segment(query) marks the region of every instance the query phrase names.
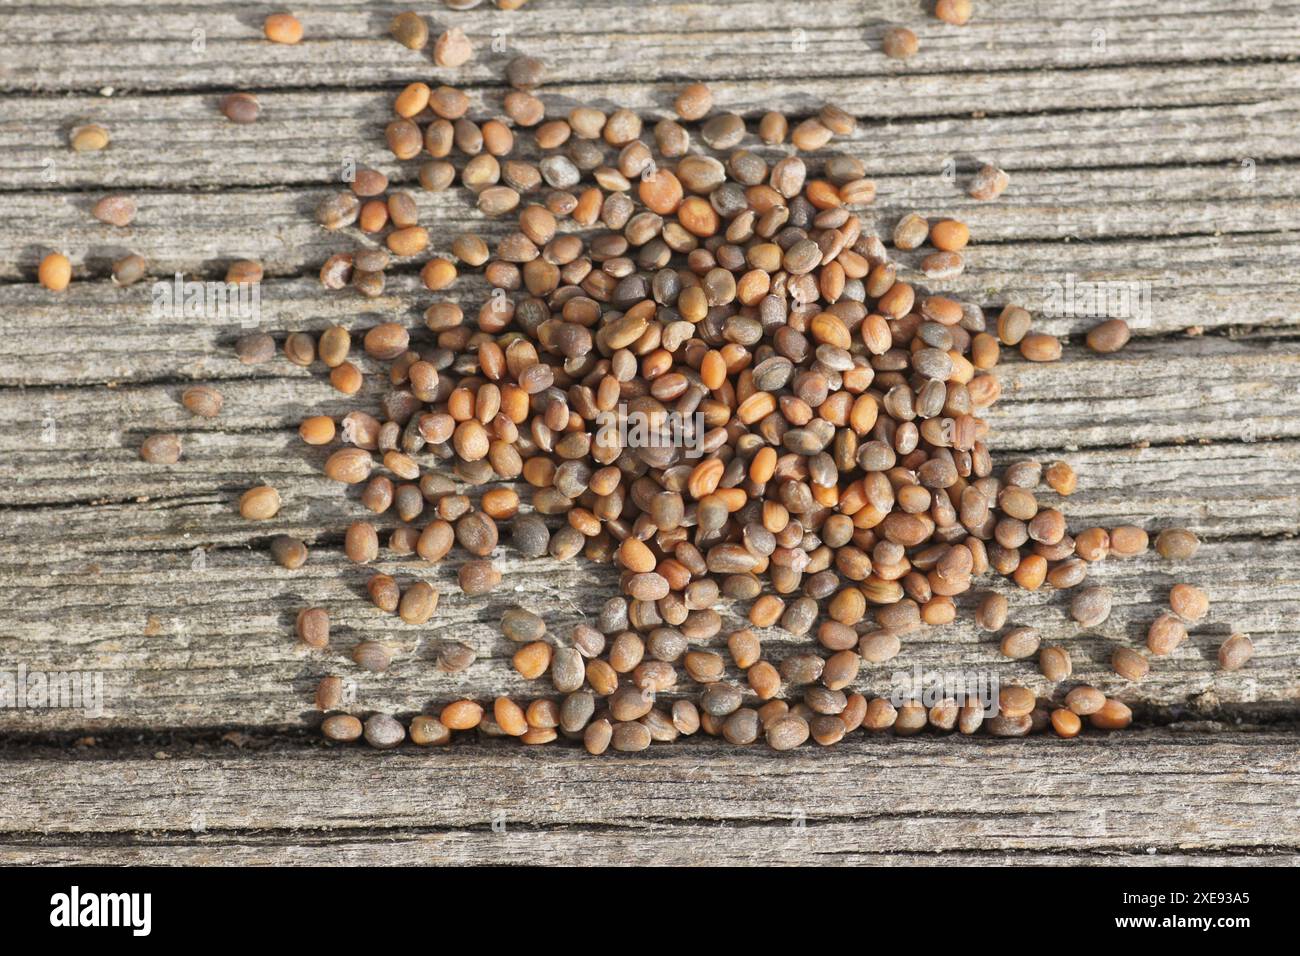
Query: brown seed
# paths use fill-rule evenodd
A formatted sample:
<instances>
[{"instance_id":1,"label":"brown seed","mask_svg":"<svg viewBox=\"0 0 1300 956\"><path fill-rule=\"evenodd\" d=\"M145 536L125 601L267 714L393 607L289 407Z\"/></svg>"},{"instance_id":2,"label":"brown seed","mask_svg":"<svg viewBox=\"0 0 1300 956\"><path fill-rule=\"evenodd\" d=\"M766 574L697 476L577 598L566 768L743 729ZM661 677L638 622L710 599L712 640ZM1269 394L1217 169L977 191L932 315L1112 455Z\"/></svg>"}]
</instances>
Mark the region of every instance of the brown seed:
<instances>
[{"instance_id":1,"label":"brown seed","mask_svg":"<svg viewBox=\"0 0 1300 956\"><path fill-rule=\"evenodd\" d=\"M999 712L1003 717L1014 718L1029 715L1036 705L1036 697L1028 688L1017 686L1003 686L999 692Z\"/></svg>"},{"instance_id":2,"label":"brown seed","mask_svg":"<svg viewBox=\"0 0 1300 956\"><path fill-rule=\"evenodd\" d=\"M1186 560L1192 558L1196 553L1200 545L1199 539L1191 530L1181 529L1165 529L1157 535L1155 546L1157 552L1164 558L1168 560Z\"/></svg>"},{"instance_id":3,"label":"brown seed","mask_svg":"<svg viewBox=\"0 0 1300 956\"><path fill-rule=\"evenodd\" d=\"M428 39L428 28L424 18L415 12L407 11L396 15L390 25L390 34L401 44L412 50L421 50L426 46Z\"/></svg>"},{"instance_id":4,"label":"brown seed","mask_svg":"<svg viewBox=\"0 0 1300 956\"><path fill-rule=\"evenodd\" d=\"M1098 729L1111 730L1124 729L1132 723L1132 712L1128 706L1117 700L1108 698L1100 709L1090 715L1090 723Z\"/></svg>"},{"instance_id":5,"label":"brown seed","mask_svg":"<svg viewBox=\"0 0 1300 956\"><path fill-rule=\"evenodd\" d=\"M437 607L439 594L433 587L425 582L416 582L403 593L398 606L399 617L407 623L419 625L427 622L433 615Z\"/></svg>"},{"instance_id":6,"label":"brown seed","mask_svg":"<svg viewBox=\"0 0 1300 956\"><path fill-rule=\"evenodd\" d=\"M475 596L490 592L500 583L502 575L489 560L471 560L462 565L458 574L458 582L463 592L468 595Z\"/></svg>"},{"instance_id":7,"label":"brown seed","mask_svg":"<svg viewBox=\"0 0 1300 956\"><path fill-rule=\"evenodd\" d=\"M315 649L324 649L328 644L330 631L328 614L323 608L308 608L300 610L296 618L296 634L302 642Z\"/></svg>"},{"instance_id":8,"label":"brown seed","mask_svg":"<svg viewBox=\"0 0 1300 956\"><path fill-rule=\"evenodd\" d=\"M1066 679L1072 674L1072 663L1071 656L1064 647L1055 646L1042 649L1039 654L1039 668L1044 677L1053 682L1058 682Z\"/></svg>"},{"instance_id":9,"label":"brown seed","mask_svg":"<svg viewBox=\"0 0 1300 956\"><path fill-rule=\"evenodd\" d=\"M250 124L256 122L260 114L260 103L254 94L243 92L238 92L225 95L220 102L220 111L231 121L238 124Z\"/></svg>"},{"instance_id":10,"label":"brown seed","mask_svg":"<svg viewBox=\"0 0 1300 956\"><path fill-rule=\"evenodd\" d=\"M307 546L299 539L285 535L279 535L272 539L270 546L271 553L276 562L286 569L295 570L304 564L308 556Z\"/></svg>"},{"instance_id":11,"label":"brown seed","mask_svg":"<svg viewBox=\"0 0 1300 956\"><path fill-rule=\"evenodd\" d=\"M131 286L145 276L148 264L144 258L136 254L130 254L112 263L112 282L121 287Z\"/></svg>"},{"instance_id":12,"label":"brown seed","mask_svg":"<svg viewBox=\"0 0 1300 956\"><path fill-rule=\"evenodd\" d=\"M282 13L268 15L264 22L264 32L267 39L273 42L283 44L297 44L303 37L303 26L292 14Z\"/></svg>"},{"instance_id":13,"label":"brown seed","mask_svg":"<svg viewBox=\"0 0 1300 956\"><path fill-rule=\"evenodd\" d=\"M443 746L451 742L451 731L439 719L426 715L418 715L412 719L409 730L411 742L419 746Z\"/></svg>"},{"instance_id":14,"label":"brown seed","mask_svg":"<svg viewBox=\"0 0 1300 956\"><path fill-rule=\"evenodd\" d=\"M67 257L59 253L48 253L41 261L38 268L38 280L42 286L52 291L63 291L69 285L71 278L71 264Z\"/></svg>"},{"instance_id":15,"label":"brown seed","mask_svg":"<svg viewBox=\"0 0 1300 956\"><path fill-rule=\"evenodd\" d=\"M435 42L433 54L434 61L438 66L453 68L459 67L470 60L473 54L473 49L472 45L462 29L458 27L453 27L441 34Z\"/></svg>"},{"instance_id":16,"label":"brown seed","mask_svg":"<svg viewBox=\"0 0 1300 956\"><path fill-rule=\"evenodd\" d=\"M1105 696L1100 690L1088 685L1081 685L1068 692L1065 698L1065 703L1068 709L1080 716L1086 716L1096 713L1102 709L1106 702Z\"/></svg>"},{"instance_id":17,"label":"brown seed","mask_svg":"<svg viewBox=\"0 0 1300 956\"><path fill-rule=\"evenodd\" d=\"M386 671L391 665L392 659L392 653L386 645L376 641L363 641L354 647L352 654L353 661L359 666L368 671L379 673Z\"/></svg>"},{"instance_id":18,"label":"brown seed","mask_svg":"<svg viewBox=\"0 0 1300 956\"><path fill-rule=\"evenodd\" d=\"M935 7L935 17L950 24L961 26L968 22L972 14L972 5L971 0L937 0Z\"/></svg>"},{"instance_id":19,"label":"brown seed","mask_svg":"<svg viewBox=\"0 0 1300 956\"><path fill-rule=\"evenodd\" d=\"M765 737L768 744L772 749L779 751L785 751L794 749L806 742L810 735L810 729L808 723L801 717L790 714L774 721L765 727Z\"/></svg>"},{"instance_id":20,"label":"brown seed","mask_svg":"<svg viewBox=\"0 0 1300 956\"><path fill-rule=\"evenodd\" d=\"M475 650L467 644L456 642L449 642L440 649L437 658L437 665L440 670L446 673L458 673L466 669L473 664L477 656Z\"/></svg>"},{"instance_id":21,"label":"brown seed","mask_svg":"<svg viewBox=\"0 0 1300 956\"><path fill-rule=\"evenodd\" d=\"M1169 599L1172 610L1181 618L1190 622L1197 622L1204 618L1208 612L1210 602L1207 594L1201 589L1189 584L1181 583L1174 586L1170 592Z\"/></svg>"},{"instance_id":22,"label":"brown seed","mask_svg":"<svg viewBox=\"0 0 1300 956\"><path fill-rule=\"evenodd\" d=\"M1086 342L1089 348L1096 352L1104 354L1116 352L1123 348L1129 340L1131 332L1127 323L1121 319L1111 319L1096 326L1087 333Z\"/></svg>"},{"instance_id":23,"label":"brown seed","mask_svg":"<svg viewBox=\"0 0 1300 956\"><path fill-rule=\"evenodd\" d=\"M196 385L185 389L181 396L181 402L184 407L193 414L205 418L214 418L220 413L223 403L223 398L221 394L216 388L205 385Z\"/></svg>"},{"instance_id":24,"label":"brown seed","mask_svg":"<svg viewBox=\"0 0 1300 956\"><path fill-rule=\"evenodd\" d=\"M109 143L109 134L105 128L97 124L88 124L73 128L70 133L70 147L77 152L90 152L99 151L107 147Z\"/></svg>"},{"instance_id":25,"label":"brown seed","mask_svg":"<svg viewBox=\"0 0 1300 956\"><path fill-rule=\"evenodd\" d=\"M914 32L904 27L894 27L885 31L882 40L882 49L887 56L896 59L907 59L914 55L919 47L919 40Z\"/></svg>"},{"instance_id":26,"label":"brown seed","mask_svg":"<svg viewBox=\"0 0 1300 956\"><path fill-rule=\"evenodd\" d=\"M113 195L102 198L92 207L92 215L101 222L118 227L125 227L130 225L136 217L137 207L134 198L126 195Z\"/></svg>"},{"instance_id":27,"label":"brown seed","mask_svg":"<svg viewBox=\"0 0 1300 956\"><path fill-rule=\"evenodd\" d=\"M975 620L976 624L984 630L993 631L1001 630L1006 621L1008 610L1008 602L1005 596L991 592L983 598L976 611Z\"/></svg>"},{"instance_id":28,"label":"brown seed","mask_svg":"<svg viewBox=\"0 0 1300 956\"><path fill-rule=\"evenodd\" d=\"M249 520L267 520L274 517L279 511L281 504L280 496L274 487L264 485L252 488L243 493L239 501L239 510L242 517Z\"/></svg>"},{"instance_id":29,"label":"brown seed","mask_svg":"<svg viewBox=\"0 0 1300 956\"><path fill-rule=\"evenodd\" d=\"M1149 671L1150 665L1146 658L1138 652L1126 647L1118 647L1113 653L1111 661L1112 670L1121 677L1127 680L1135 681L1143 679Z\"/></svg>"},{"instance_id":30,"label":"brown seed","mask_svg":"<svg viewBox=\"0 0 1300 956\"><path fill-rule=\"evenodd\" d=\"M1218 653L1218 660L1220 669L1230 671L1240 670L1254 655L1254 646L1249 636L1243 633L1233 633L1220 647Z\"/></svg>"},{"instance_id":31,"label":"brown seed","mask_svg":"<svg viewBox=\"0 0 1300 956\"><path fill-rule=\"evenodd\" d=\"M1071 617L1085 627L1095 627L1102 623L1109 617L1113 599L1113 592L1109 587L1093 586L1082 589L1074 594L1071 601Z\"/></svg>"},{"instance_id":32,"label":"brown seed","mask_svg":"<svg viewBox=\"0 0 1300 956\"><path fill-rule=\"evenodd\" d=\"M1148 533L1142 529L1134 526L1120 526L1110 530L1110 554L1119 557L1131 557L1144 553L1148 546Z\"/></svg>"},{"instance_id":33,"label":"brown seed","mask_svg":"<svg viewBox=\"0 0 1300 956\"><path fill-rule=\"evenodd\" d=\"M469 700L459 700L448 704L444 707L439 716L441 723L451 730L469 730L478 726L483 719L483 708L476 702Z\"/></svg>"},{"instance_id":34,"label":"brown seed","mask_svg":"<svg viewBox=\"0 0 1300 956\"><path fill-rule=\"evenodd\" d=\"M390 715L382 714L374 714L365 721L364 728L364 735L367 743L378 749L390 749L398 746L406 739L406 730L402 724Z\"/></svg>"},{"instance_id":35,"label":"brown seed","mask_svg":"<svg viewBox=\"0 0 1300 956\"><path fill-rule=\"evenodd\" d=\"M363 730L362 722L354 716L345 714L336 714L326 717L322 723L322 734L328 739L339 742L349 742L357 740L362 736Z\"/></svg>"},{"instance_id":36,"label":"brown seed","mask_svg":"<svg viewBox=\"0 0 1300 956\"><path fill-rule=\"evenodd\" d=\"M150 435L142 444L140 450L140 456L143 461L152 464L175 464L181 456L182 450L181 440L179 436L173 433Z\"/></svg>"},{"instance_id":37,"label":"brown seed","mask_svg":"<svg viewBox=\"0 0 1300 956\"><path fill-rule=\"evenodd\" d=\"M370 475L374 462L372 457L367 450L359 448L346 448L335 452L325 461L324 472L328 478L348 484L356 484L366 480Z\"/></svg>"},{"instance_id":38,"label":"brown seed","mask_svg":"<svg viewBox=\"0 0 1300 956\"><path fill-rule=\"evenodd\" d=\"M324 445L332 441L336 433L336 427L333 419L328 416L313 416L303 421L299 427L299 435L305 443L312 445Z\"/></svg>"},{"instance_id":39,"label":"brown seed","mask_svg":"<svg viewBox=\"0 0 1300 956\"><path fill-rule=\"evenodd\" d=\"M1147 646L1153 655L1163 656L1171 653L1187 639L1186 627L1174 614L1161 614L1150 626L1147 635Z\"/></svg>"},{"instance_id":40,"label":"brown seed","mask_svg":"<svg viewBox=\"0 0 1300 956\"><path fill-rule=\"evenodd\" d=\"M1065 738L1073 738L1080 733L1082 725L1080 717L1070 710L1063 708L1059 708L1052 711L1050 719L1053 730L1059 736Z\"/></svg>"},{"instance_id":41,"label":"brown seed","mask_svg":"<svg viewBox=\"0 0 1300 956\"><path fill-rule=\"evenodd\" d=\"M711 109L713 104L712 92L706 84L700 83L695 83L684 88L674 102L674 108L679 117L685 120L693 122L703 119Z\"/></svg>"},{"instance_id":42,"label":"brown seed","mask_svg":"<svg viewBox=\"0 0 1300 956\"><path fill-rule=\"evenodd\" d=\"M315 705L318 710L327 711L336 710L342 705L344 697L344 684L342 678L335 676L326 676L319 681L315 695Z\"/></svg>"},{"instance_id":43,"label":"brown seed","mask_svg":"<svg viewBox=\"0 0 1300 956\"><path fill-rule=\"evenodd\" d=\"M1015 627L1008 631L1001 641L1000 651L1003 655L1012 659L1027 659L1039 651L1040 637L1039 633L1035 628L1029 627Z\"/></svg>"}]
</instances>

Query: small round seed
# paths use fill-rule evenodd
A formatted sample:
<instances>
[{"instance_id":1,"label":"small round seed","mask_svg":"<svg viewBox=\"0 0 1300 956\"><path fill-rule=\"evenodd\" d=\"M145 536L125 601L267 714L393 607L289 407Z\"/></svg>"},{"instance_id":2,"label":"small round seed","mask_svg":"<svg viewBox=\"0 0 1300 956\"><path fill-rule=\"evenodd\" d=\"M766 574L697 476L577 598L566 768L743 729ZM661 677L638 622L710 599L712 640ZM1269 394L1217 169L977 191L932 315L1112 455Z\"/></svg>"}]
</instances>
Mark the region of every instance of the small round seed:
<instances>
[{"instance_id":1,"label":"small round seed","mask_svg":"<svg viewBox=\"0 0 1300 956\"><path fill-rule=\"evenodd\" d=\"M390 749L398 746L406 739L406 730L402 724L390 715L382 714L374 714L365 721L364 728L364 735L367 743L378 749Z\"/></svg>"},{"instance_id":2,"label":"small round seed","mask_svg":"<svg viewBox=\"0 0 1300 956\"><path fill-rule=\"evenodd\" d=\"M1164 558L1168 560L1186 560L1192 558L1196 553L1200 545L1199 539L1191 530L1181 529L1164 529L1157 536L1155 544L1156 551Z\"/></svg>"},{"instance_id":3,"label":"small round seed","mask_svg":"<svg viewBox=\"0 0 1300 956\"><path fill-rule=\"evenodd\" d=\"M303 27L299 20L290 14L284 13L278 13L267 16L264 22L264 33L267 39L276 43L293 45L301 41L303 34Z\"/></svg>"},{"instance_id":4,"label":"small round seed","mask_svg":"<svg viewBox=\"0 0 1300 956\"><path fill-rule=\"evenodd\" d=\"M272 556L276 562L286 569L295 570L304 564L308 556L308 547L299 539L286 535L279 535L272 539L270 549Z\"/></svg>"},{"instance_id":5,"label":"small round seed","mask_svg":"<svg viewBox=\"0 0 1300 956\"><path fill-rule=\"evenodd\" d=\"M1218 655L1219 669L1233 671L1240 669L1250 660L1254 653L1254 646L1249 636L1243 633L1234 633L1219 647Z\"/></svg>"},{"instance_id":6,"label":"small round seed","mask_svg":"<svg viewBox=\"0 0 1300 956\"><path fill-rule=\"evenodd\" d=\"M904 27L894 27L885 31L882 40L882 50L888 56L895 59L906 59L916 54L919 47L919 40L914 32Z\"/></svg>"},{"instance_id":7,"label":"small round seed","mask_svg":"<svg viewBox=\"0 0 1300 956\"><path fill-rule=\"evenodd\" d=\"M1078 591L1071 599L1071 617L1077 622L1085 627L1094 627L1102 623L1109 617L1113 600L1113 592L1109 587L1093 586Z\"/></svg>"},{"instance_id":8,"label":"small round seed","mask_svg":"<svg viewBox=\"0 0 1300 956\"><path fill-rule=\"evenodd\" d=\"M1143 679L1149 671L1150 665L1146 658L1138 652L1126 647L1118 647L1113 653L1111 661L1112 670L1121 677L1127 680L1135 681Z\"/></svg>"},{"instance_id":9,"label":"small round seed","mask_svg":"<svg viewBox=\"0 0 1300 956\"><path fill-rule=\"evenodd\" d=\"M274 487L264 485L252 488L243 493L239 501L239 511L242 517L249 520L268 520L277 514L281 506L280 495Z\"/></svg>"},{"instance_id":10,"label":"small round seed","mask_svg":"<svg viewBox=\"0 0 1300 956\"><path fill-rule=\"evenodd\" d=\"M328 739L339 742L351 742L361 738L363 731L362 722L354 716L345 714L335 714L326 717L322 723L322 734Z\"/></svg>"},{"instance_id":11,"label":"small round seed","mask_svg":"<svg viewBox=\"0 0 1300 956\"><path fill-rule=\"evenodd\" d=\"M180 437L173 433L150 435L142 444L140 450L140 456L143 461L152 464L175 464L182 455L182 446Z\"/></svg>"},{"instance_id":12,"label":"small round seed","mask_svg":"<svg viewBox=\"0 0 1300 956\"><path fill-rule=\"evenodd\" d=\"M1201 589L1189 584L1182 583L1176 585L1171 589L1169 597L1170 606L1174 612L1185 621L1196 622L1204 618L1208 612L1210 602L1207 594Z\"/></svg>"}]
</instances>

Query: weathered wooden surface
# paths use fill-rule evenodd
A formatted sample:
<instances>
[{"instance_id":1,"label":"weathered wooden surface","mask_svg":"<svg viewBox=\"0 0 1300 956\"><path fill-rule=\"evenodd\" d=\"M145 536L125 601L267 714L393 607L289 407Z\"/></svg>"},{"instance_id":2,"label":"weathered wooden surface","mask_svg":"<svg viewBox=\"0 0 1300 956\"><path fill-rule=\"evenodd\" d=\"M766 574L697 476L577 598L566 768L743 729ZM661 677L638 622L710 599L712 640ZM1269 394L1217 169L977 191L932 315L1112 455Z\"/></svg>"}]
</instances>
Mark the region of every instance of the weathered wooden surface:
<instances>
[{"instance_id":1,"label":"weathered wooden surface","mask_svg":"<svg viewBox=\"0 0 1300 956\"><path fill-rule=\"evenodd\" d=\"M1294 864L1300 856L1300 816L1295 813L1300 764L1292 737L1222 733L1213 737L1164 731L1071 741L863 740L781 756L758 748L739 753L694 743L594 761L577 751L455 747L440 752L236 751L228 745L199 754L173 748L97 758L92 748L64 761L1 763L9 797L0 808L0 862L264 863L268 862L453 863L509 862L639 864L1028 862L1073 865L1092 862ZM93 804L84 798L91 780L100 782Z\"/></svg>"},{"instance_id":2,"label":"weathered wooden surface","mask_svg":"<svg viewBox=\"0 0 1300 956\"><path fill-rule=\"evenodd\" d=\"M296 5L308 37L297 49L264 43L256 4L74 2L0 8L0 567L0 666L103 673L105 710L3 710L0 862L945 862L1296 862L1296 718L1300 716L1300 279L1300 69L1296 3L1182 0L1155 13L1126 0L981 3L966 29L943 26L910 0L873 3L534 1L520 12L432 10L436 27L463 26L479 52L463 70L444 71L385 37L388 18L406 5L319 1ZM1080 490L1065 505L1073 526L1193 527L1207 542L1193 562L1173 567L1152 556L1095 569L1117 595L1111 620L1087 633L1067 620L1060 594L1012 595L1012 619L1072 648L1076 675L1130 702L1150 730L1080 741L875 740L784 756L695 744L595 762L566 747L461 746L435 753L333 753L306 742L311 686L326 671L355 676L356 708L409 715L457 696L545 695L513 672L494 622L512 602L544 610L555 632L594 613L615 578L582 562L518 561L502 548L507 584L488 601L467 601L451 585L456 567L383 560L376 567L443 586L441 611L425 629L393 624L364 600L365 577L338 554L342 530L361 508L318 473L323 454L296 441L298 420L378 401L373 382L356 401L340 400L317 370L238 364L229 348L241 326L152 316L148 283L117 290L106 280L110 261L131 249L148 257L154 275L218 278L235 257L265 262L261 327L277 332L398 319L414 326L433 297L401 262L378 300L324 294L313 276L323 257L359 241L317 229L310 214L348 159L382 169L413 190L439 252L462 230L501 235L461 194L424 195L382 147L382 124L394 90L414 78L466 86L477 118L500 113L501 65L518 52L546 60L548 111L588 102L662 116L685 79L710 80L718 109L805 115L831 100L860 116L859 131L831 147L862 156L880 191L865 220L884 234L904 211L960 216L975 232L966 273L941 287L990 309L1012 301L1039 311L1048 290L1070 278L1145 282L1152 312L1123 354L1098 358L1079 344L1093 318L1043 315L1041 329L1071 339L1062 362L1040 367L1007 355L992 444L997 457L1067 458L1080 472ZM1124 685L1105 666L1115 643L1136 644L1174 581L1202 584L1214 601L1209 621L1140 685ZM895 666L984 669L1046 691L1032 664L1002 661L965 611L959 624L912 636ZM289 637L293 615L307 602L330 605L336 628L326 655L304 655ZM233 512L238 492L262 479L279 487L286 503L277 521L252 529ZM346 661L361 636L386 638L401 654L389 674L361 676ZM136 225L121 231L94 222L88 208L107 191L132 191L141 206ZM35 263L49 246L71 255L77 281L58 298L34 285ZM965 179L985 159L1011 170L1014 184L997 204L968 200ZM161 429L182 432L186 456L172 469L139 462L138 442ZM1230 629L1253 634L1257 657L1236 675L1215 670L1214 650ZM195 381L218 383L227 406L213 422L188 417L177 396ZM293 574L271 563L266 542L283 530L313 543L309 566ZM256 127L227 124L215 104L230 89L257 90L264 112ZM918 31L923 50L904 65L880 55L878 37L893 22ZM110 150L77 156L65 147L69 127L92 119L113 131ZM473 643L480 661L452 678L431 665L448 639ZM270 748L166 743L173 730L211 741L235 727ZM1205 723L1182 735L1167 722L1207 718L1272 726L1253 736ZM894 666L863 669L862 690L884 692ZM806 644L775 629L763 635L778 658ZM485 288L470 277L444 296L473 304ZM67 750L75 735L98 735L98 747ZM508 52L489 48L499 28Z\"/></svg>"}]
</instances>

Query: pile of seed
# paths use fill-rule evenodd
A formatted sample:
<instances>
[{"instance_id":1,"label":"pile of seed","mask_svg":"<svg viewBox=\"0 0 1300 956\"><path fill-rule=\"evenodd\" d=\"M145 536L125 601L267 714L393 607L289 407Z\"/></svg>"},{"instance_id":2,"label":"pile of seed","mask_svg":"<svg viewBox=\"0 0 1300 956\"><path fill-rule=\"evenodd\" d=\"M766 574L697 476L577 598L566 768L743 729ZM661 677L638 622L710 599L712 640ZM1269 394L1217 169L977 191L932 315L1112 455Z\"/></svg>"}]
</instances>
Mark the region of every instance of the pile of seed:
<instances>
[{"instance_id":1,"label":"pile of seed","mask_svg":"<svg viewBox=\"0 0 1300 956\"><path fill-rule=\"evenodd\" d=\"M360 486L363 508L399 518L387 549L435 564L463 551L457 582L466 595L487 594L503 580L493 560L505 528L520 555L617 563L621 587L590 620L561 635L524 607L505 613L500 631L516 645L515 670L550 687L531 702L458 700L410 722L342 713L343 678L325 676L316 695L328 739L445 744L456 730L517 737L529 744L580 738L590 752L633 751L696 732L785 751L812 739L827 746L860 729L908 734L928 728L1014 737L1049 728L1062 737L1128 726L1130 708L1086 684L1073 685L1068 649L1041 646L1033 628L1007 626L1008 600L994 593L980 601L975 623L998 636L1007 658L1033 659L1060 693L1041 699L1025 687L1003 686L994 718L973 700L894 704L852 691L861 669L892 660L915 630L956 620L956 599L991 569L1026 590L1079 588L1095 561L1145 552L1147 533L1131 526L1070 532L1063 512L1038 501L1042 485L1067 498L1077 483L1069 464L1017 461L995 476L984 415L1002 392L994 371L1005 348L1037 363L1059 359L1062 345L1015 305L990 320L981 308L906 282L897 253L916 253L927 280L961 273L971 231L957 220L906 215L887 238L870 233L855 212L876 196L862 161L830 149L855 128L855 117L832 104L792 127L779 112L761 117L755 140L741 115L715 110L708 86L693 84L675 100L676 116L646 128L637 112L579 107L554 116L537 96L544 66L525 56L509 63L502 117L475 122L463 91L414 82L397 95L385 142L431 193L461 184L486 216L508 217L512 228L496 242L463 234L419 270L429 292L449 290L465 270L480 269L492 291L471 313L441 296L425 309L423 332L389 321L366 330L360 348L387 368L381 407L302 421L302 441L331 449L323 472L343 485ZM359 170L349 189L328 197L316 212L323 229L374 238L325 261L319 276L326 289L380 295L390 265L421 261L434 239L419 221L416 201L376 170ZM296 365L324 364L335 390L354 396L364 383L349 330L335 325L319 336L293 332L282 351ZM704 422L690 447L624 447L599 428L600 414L623 409L665 426L671 413ZM440 596L429 584L374 573L367 587L374 606L414 626L432 619ZM1169 654L1207 609L1203 591L1180 584L1148 639L1151 655ZM808 649L772 664L753 628L724 632L724 604L747 607L749 624L809 637ZM1074 621L1094 628L1110 614L1110 589L1082 586L1069 604ZM375 522L363 517L346 529L344 552L363 565L382 552ZM329 644L328 610L306 607L297 618L296 637L313 649ZM250 520L273 519L281 503L273 487L246 491L238 508ZM358 668L383 672L393 661L389 646L367 639L351 655ZM235 345L241 361L266 362L278 348L270 334L253 332ZM1199 543L1189 531L1167 530L1156 542L1162 556L1185 560ZM993 200L1008 184L1006 173L987 165L969 185L972 197ZM428 42L422 18L408 12L394 20L393 35L414 49ZM1121 647L1112 663L1118 676L1138 681L1150 667L1144 653ZM197 385L182 400L197 415L219 414L220 393ZM308 559L304 543L281 535L271 552L288 569ZM1220 653L1224 668L1240 667L1250 655L1249 638L1234 634ZM155 436L141 452L147 460L176 461L176 436ZM437 666L454 673L474 661L472 647L448 644ZM470 55L463 34L442 38L434 56L458 64ZM1121 348L1128 332L1110 323L1088 341L1098 352ZM227 97L222 108L235 123L256 121L257 101ZM302 32L277 21L274 40L294 43ZM261 279L256 262L233 270L241 282Z\"/></svg>"}]
</instances>

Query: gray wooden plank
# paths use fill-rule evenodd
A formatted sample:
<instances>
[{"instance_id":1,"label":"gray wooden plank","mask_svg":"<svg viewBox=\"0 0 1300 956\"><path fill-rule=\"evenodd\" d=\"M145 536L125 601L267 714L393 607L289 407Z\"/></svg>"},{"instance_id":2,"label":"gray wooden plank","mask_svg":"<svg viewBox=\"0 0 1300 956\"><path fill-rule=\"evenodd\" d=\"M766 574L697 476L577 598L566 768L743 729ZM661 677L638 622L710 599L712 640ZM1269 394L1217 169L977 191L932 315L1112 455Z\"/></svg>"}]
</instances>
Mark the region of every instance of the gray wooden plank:
<instances>
[{"instance_id":1,"label":"gray wooden plank","mask_svg":"<svg viewBox=\"0 0 1300 956\"><path fill-rule=\"evenodd\" d=\"M592 761L573 749L539 753L504 747L458 747L438 752L213 753L57 760L20 758L4 761L10 796L0 808L0 824L6 832L42 834L40 847L25 850L39 859L176 860L159 838L183 845L181 859L210 863L227 845L248 862L304 861L334 845L363 860L465 862L472 851L483 862L575 862L864 863L894 859L939 863L978 858L1082 859L1146 863L1234 852L1294 859L1300 842L1294 799L1300 771L1293 735L1123 734L1072 741L870 740L842 746L833 752L806 749L782 755L685 745ZM94 849L106 838L81 834L130 835L139 847ZM93 811L82 808L90 785L97 795ZM2 856L20 853L9 840Z\"/></svg>"},{"instance_id":2,"label":"gray wooden plank","mask_svg":"<svg viewBox=\"0 0 1300 956\"><path fill-rule=\"evenodd\" d=\"M1017 0L984 7L960 30L939 22L909 0L886 0L867 9L849 0L776 5L750 0L641 4L618 0L552 0L506 14L487 5L462 14L436 8L430 18L438 29L460 25L477 45L479 56L456 71L432 68L426 54L405 50L385 35L390 17L410 4L315 1L294 7L306 30L302 44L289 47L267 43L260 33L266 8L251 3L209 4L122 3L106 9L86 4L71 21L65 14L80 4L63 4L56 10L33 5L14 18L0 46L3 88L14 90L93 90L103 86L151 90L208 87L253 75L265 86L350 86L391 82L419 66L442 80L491 81L507 57L519 52L546 58L557 81L601 82L609 76L611 62L642 80L667 78L832 77L863 70L894 75L951 70L1010 70L1292 57L1295 4L1257 0L1229 4L1219 0L1186 0L1162 7L1158 17L1126 0L1080 5L1063 0ZM880 50L880 34L893 24L906 24L921 37L920 53L905 63L889 60ZM502 31L504 51L491 50L494 29ZM60 56L40 55L57 47ZM725 41L727 56L715 53Z\"/></svg>"}]
</instances>

